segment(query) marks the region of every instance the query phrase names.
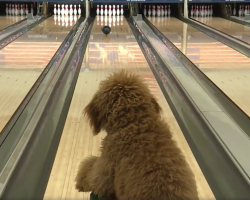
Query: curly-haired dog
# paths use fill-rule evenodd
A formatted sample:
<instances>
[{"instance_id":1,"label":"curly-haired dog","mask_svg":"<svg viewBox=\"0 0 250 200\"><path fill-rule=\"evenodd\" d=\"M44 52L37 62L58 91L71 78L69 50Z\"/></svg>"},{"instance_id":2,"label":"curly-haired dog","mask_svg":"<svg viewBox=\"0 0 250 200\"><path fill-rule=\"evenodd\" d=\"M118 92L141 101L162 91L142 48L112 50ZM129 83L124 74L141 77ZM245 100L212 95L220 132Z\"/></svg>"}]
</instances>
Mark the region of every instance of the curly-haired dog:
<instances>
[{"instance_id":1,"label":"curly-haired dog","mask_svg":"<svg viewBox=\"0 0 250 200\"><path fill-rule=\"evenodd\" d=\"M198 200L198 194L194 176L181 151L172 137L169 126L161 118L161 108L147 86L143 79L136 75L123 71L113 74L105 80L100 83L98 90L91 101L87 106L84 111L88 118L95 136L102 130L106 131L107 135L102 142L101 153L100 157L92 157L88 158L81 163L76 178L76 189L85 192L91 191L99 196L106 196L111 198L115 196L119 200Z\"/></svg>"}]
</instances>

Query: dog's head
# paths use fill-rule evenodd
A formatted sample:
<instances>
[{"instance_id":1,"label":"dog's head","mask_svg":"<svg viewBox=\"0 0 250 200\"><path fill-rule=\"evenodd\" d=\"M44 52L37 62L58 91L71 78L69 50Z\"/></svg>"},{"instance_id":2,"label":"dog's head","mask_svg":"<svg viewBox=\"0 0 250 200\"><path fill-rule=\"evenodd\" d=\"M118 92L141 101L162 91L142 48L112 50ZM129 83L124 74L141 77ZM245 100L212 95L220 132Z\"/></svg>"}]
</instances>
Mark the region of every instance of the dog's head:
<instances>
[{"instance_id":1,"label":"dog's head","mask_svg":"<svg viewBox=\"0 0 250 200\"><path fill-rule=\"evenodd\" d=\"M129 74L122 70L121 72L115 73L110 76L105 80L100 83L98 91L95 94L90 102L84 110L85 115L88 117L90 124L93 129L94 135L97 135L102 129L105 130L112 128L114 129L118 129L126 126L130 123L138 122L147 116L155 116L159 114L162 110L154 96L151 94L149 89L147 85L140 76L133 74Z\"/></svg>"}]
</instances>

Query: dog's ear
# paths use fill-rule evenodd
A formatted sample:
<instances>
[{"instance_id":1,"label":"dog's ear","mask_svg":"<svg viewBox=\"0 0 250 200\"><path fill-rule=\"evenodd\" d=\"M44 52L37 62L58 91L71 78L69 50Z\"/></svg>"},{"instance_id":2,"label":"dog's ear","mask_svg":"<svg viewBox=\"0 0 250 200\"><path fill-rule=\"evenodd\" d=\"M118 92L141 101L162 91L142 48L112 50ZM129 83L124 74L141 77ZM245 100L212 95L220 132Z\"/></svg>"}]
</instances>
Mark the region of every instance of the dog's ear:
<instances>
[{"instance_id":1,"label":"dog's ear","mask_svg":"<svg viewBox=\"0 0 250 200\"><path fill-rule=\"evenodd\" d=\"M102 127L102 123L100 113L98 110L97 104L98 100L97 102L97 97L95 96L91 101L85 108L83 112L84 112L85 116L86 114L89 121L90 125L91 126L93 130L93 134L96 135L101 131Z\"/></svg>"},{"instance_id":2,"label":"dog's ear","mask_svg":"<svg viewBox=\"0 0 250 200\"><path fill-rule=\"evenodd\" d=\"M161 113L162 111L162 109L158 103L155 97L153 97L152 96L151 101L153 104L155 108L157 114Z\"/></svg>"}]
</instances>

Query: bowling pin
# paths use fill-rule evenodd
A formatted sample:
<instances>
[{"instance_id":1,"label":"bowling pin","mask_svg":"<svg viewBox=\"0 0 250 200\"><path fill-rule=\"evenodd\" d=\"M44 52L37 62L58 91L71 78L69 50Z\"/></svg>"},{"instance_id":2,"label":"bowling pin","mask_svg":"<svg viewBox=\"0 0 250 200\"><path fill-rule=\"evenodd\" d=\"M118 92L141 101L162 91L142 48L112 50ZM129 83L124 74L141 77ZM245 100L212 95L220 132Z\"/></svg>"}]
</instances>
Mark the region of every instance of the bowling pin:
<instances>
[{"instance_id":1,"label":"bowling pin","mask_svg":"<svg viewBox=\"0 0 250 200\"><path fill-rule=\"evenodd\" d=\"M58 14L57 13L56 3L55 5L54 3L54 15Z\"/></svg>"},{"instance_id":2,"label":"bowling pin","mask_svg":"<svg viewBox=\"0 0 250 200\"><path fill-rule=\"evenodd\" d=\"M171 9L169 4L168 6L168 15L169 17L171 13Z\"/></svg>"},{"instance_id":3,"label":"bowling pin","mask_svg":"<svg viewBox=\"0 0 250 200\"><path fill-rule=\"evenodd\" d=\"M167 13L167 5L164 6L165 11L164 9L164 14L167 18L168 11Z\"/></svg>"},{"instance_id":4,"label":"bowling pin","mask_svg":"<svg viewBox=\"0 0 250 200\"><path fill-rule=\"evenodd\" d=\"M6 8L5 11L8 16L8 4L6 4Z\"/></svg>"},{"instance_id":5,"label":"bowling pin","mask_svg":"<svg viewBox=\"0 0 250 200\"><path fill-rule=\"evenodd\" d=\"M161 4L161 16L163 17L165 13L164 10L164 8Z\"/></svg>"},{"instance_id":6,"label":"bowling pin","mask_svg":"<svg viewBox=\"0 0 250 200\"><path fill-rule=\"evenodd\" d=\"M72 4L70 4L70 8L69 13L71 17L73 14L73 9Z\"/></svg>"},{"instance_id":7,"label":"bowling pin","mask_svg":"<svg viewBox=\"0 0 250 200\"><path fill-rule=\"evenodd\" d=\"M155 5L153 5L152 10L152 15L154 18L156 13L155 10Z\"/></svg>"},{"instance_id":8,"label":"bowling pin","mask_svg":"<svg viewBox=\"0 0 250 200\"><path fill-rule=\"evenodd\" d=\"M58 3L58 7L57 12L59 16L61 13L60 6Z\"/></svg>"},{"instance_id":9,"label":"bowling pin","mask_svg":"<svg viewBox=\"0 0 250 200\"><path fill-rule=\"evenodd\" d=\"M101 5L101 15L102 17L104 12L103 9L103 5Z\"/></svg>"},{"instance_id":10,"label":"bowling pin","mask_svg":"<svg viewBox=\"0 0 250 200\"><path fill-rule=\"evenodd\" d=\"M194 11L193 10L193 6L192 5L191 10L190 14L191 12L191 17L193 17Z\"/></svg>"},{"instance_id":11,"label":"bowling pin","mask_svg":"<svg viewBox=\"0 0 250 200\"><path fill-rule=\"evenodd\" d=\"M109 5L109 16L113 15L112 14L111 5Z\"/></svg>"},{"instance_id":12,"label":"bowling pin","mask_svg":"<svg viewBox=\"0 0 250 200\"><path fill-rule=\"evenodd\" d=\"M105 6L105 16L107 16L108 15L107 6L106 4Z\"/></svg>"},{"instance_id":13,"label":"bowling pin","mask_svg":"<svg viewBox=\"0 0 250 200\"><path fill-rule=\"evenodd\" d=\"M9 10L9 15L13 14L12 13L12 6L13 5L9 4L9 8L8 12Z\"/></svg>"},{"instance_id":14,"label":"bowling pin","mask_svg":"<svg viewBox=\"0 0 250 200\"><path fill-rule=\"evenodd\" d=\"M121 15L120 14L119 5L117 5L117 16Z\"/></svg>"},{"instance_id":15,"label":"bowling pin","mask_svg":"<svg viewBox=\"0 0 250 200\"><path fill-rule=\"evenodd\" d=\"M143 9L144 15L145 17L147 13L147 9L145 4L144 7L144 11Z\"/></svg>"},{"instance_id":16,"label":"bowling pin","mask_svg":"<svg viewBox=\"0 0 250 200\"><path fill-rule=\"evenodd\" d=\"M124 14L123 5L121 5L121 15L123 15Z\"/></svg>"},{"instance_id":17,"label":"bowling pin","mask_svg":"<svg viewBox=\"0 0 250 200\"><path fill-rule=\"evenodd\" d=\"M79 3L78 14L79 15L81 15L81 5Z\"/></svg>"},{"instance_id":18,"label":"bowling pin","mask_svg":"<svg viewBox=\"0 0 250 200\"><path fill-rule=\"evenodd\" d=\"M68 5L65 5L65 15L68 16Z\"/></svg>"},{"instance_id":19,"label":"bowling pin","mask_svg":"<svg viewBox=\"0 0 250 200\"><path fill-rule=\"evenodd\" d=\"M97 5L97 7L96 14L99 15L99 5Z\"/></svg>"},{"instance_id":20,"label":"bowling pin","mask_svg":"<svg viewBox=\"0 0 250 200\"><path fill-rule=\"evenodd\" d=\"M151 9L151 5L149 5L148 16L150 17L152 12Z\"/></svg>"},{"instance_id":21,"label":"bowling pin","mask_svg":"<svg viewBox=\"0 0 250 200\"><path fill-rule=\"evenodd\" d=\"M13 3L12 5L12 15L16 14L15 13L15 8Z\"/></svg>"},{"instance_id":22,"label":"bowling pin","mask_svg":"<svg viewBox=\"0 0 250 200\"><path fill-rule=\"evenodd\" d=\"M34 11L33 4L31 4L31 13L34 14Z\"/></svg>"},{"instance_id":23,"label":"bowling pin","mask_svg":"<svg viewBox=\"0 0 250 200\"><path fill-rule=\"evenodd\" d=\"M64 15L65 11L64 13L64 5L63 3L61 11L61 15Z\"/></svg>"},{"instance_id":24,"label":"bowling pin","mask_svg":"<svg viewBox=\"0 0 250 200\"><path fill-rule=\"evenodd\" d=\"M26 3L26 14L27 16L29 12L28 8L28 5Z\"/></svg>"},{"instance_id":25,"label":"bowling pin","mask_svg":"<svg viewBox=\"0 0 250 200\"><path fill-rule=\"evenodd\" d=\"M20 14L20 5L18 3L17 8L17 12L19 16Z\"/></svg>"},{"instance_id":26,"label":"bowling pin","mask_svg":"<svg viewBox=\"0 0 250 200\"><path fill-rule=\"evenodd\" d=\"M77 15L77 12L76 5L74 5L74 15Z\"/></svg>"},{"instance_id":27,"label":"bowling pin","mask_svg":"<svg viewBox=\"0 0 250 200\"><path fill-rule=\"evenodd\" d=\"M113 16L117 15L116 14L116 9L114 4L113 6Z\"/></svg>"}]
</instances>

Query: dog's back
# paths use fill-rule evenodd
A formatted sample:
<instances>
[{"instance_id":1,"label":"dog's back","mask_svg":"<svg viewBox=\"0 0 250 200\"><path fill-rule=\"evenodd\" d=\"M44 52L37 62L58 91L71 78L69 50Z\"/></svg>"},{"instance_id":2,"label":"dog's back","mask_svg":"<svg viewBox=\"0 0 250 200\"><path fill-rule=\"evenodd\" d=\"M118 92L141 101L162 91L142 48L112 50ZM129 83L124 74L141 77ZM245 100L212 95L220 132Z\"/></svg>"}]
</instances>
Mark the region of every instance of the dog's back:
<instances>
[{"instance_id":1,"label":"dog's back","mask_svg":"<svg viewBox=\"0 0 250 200\"><path fill-rule=\"evenodd\" d=\"M129 127L125 132L120 132L116 135L113 135L110 139L114 140L112 144L112 156L116 163L114 184L115 188L115 192L118 200L135 200L139 199L146 200L194 200L198 199L198 194L195 181L193 174L180 150L172 139L172 136L168 127L163 121L159 120L148 132L137 134L133 133L133 131L128 132Z\"/></svg>"}]
</instances>

